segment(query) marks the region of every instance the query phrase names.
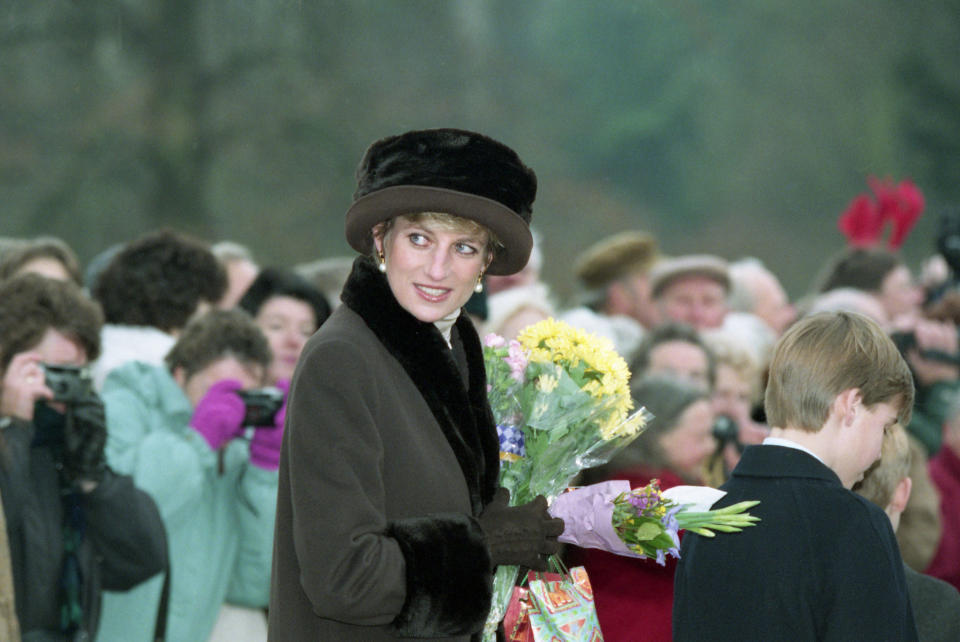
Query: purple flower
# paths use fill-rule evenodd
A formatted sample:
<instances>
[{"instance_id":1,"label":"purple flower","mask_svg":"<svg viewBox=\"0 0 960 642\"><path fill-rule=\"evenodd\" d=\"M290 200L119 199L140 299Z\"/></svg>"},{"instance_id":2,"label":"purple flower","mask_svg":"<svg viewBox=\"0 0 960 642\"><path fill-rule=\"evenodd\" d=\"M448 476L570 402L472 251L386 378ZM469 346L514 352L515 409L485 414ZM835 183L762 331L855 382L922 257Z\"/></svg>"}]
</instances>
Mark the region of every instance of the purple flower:
<instances>
[{"instance_id":1,"label":"purple flower","mask_svg":"<svg viewBox=\"0 0 960 642\"><path fill-rule=\"evenodd\" d=\"M676 558L679 558L679 548L680 544L678 532L680 527L676 518L676 514L683 508L679 505L675 505L670 508L664 516L661 521L664 526L665 530L674 542L674 546L668 550L669 554Z\"/></svg>"}]
</instances>

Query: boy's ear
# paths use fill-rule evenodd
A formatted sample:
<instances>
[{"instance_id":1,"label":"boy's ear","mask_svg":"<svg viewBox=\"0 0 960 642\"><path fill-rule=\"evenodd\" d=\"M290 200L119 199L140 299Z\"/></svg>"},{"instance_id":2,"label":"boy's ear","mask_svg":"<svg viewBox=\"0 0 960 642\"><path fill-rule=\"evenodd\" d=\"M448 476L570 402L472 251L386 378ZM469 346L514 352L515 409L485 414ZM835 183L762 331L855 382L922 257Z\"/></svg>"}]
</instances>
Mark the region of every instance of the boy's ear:
<instances>
[{"instance_id":1,"label":"boy's ear","mask_svg":"<svg viewBox=\"0 0 960 642\"><path fill-rule=\"evenodd\" d=\"M837 397L834 402L834 407L844 426L851 426L859 409L862 404L862 394L858 388L853 388L842 391Z\"/></svg>"},{"instance_id":2,"label":"boy's ear","mask_svg":"<svg viewBox=\"0 0 960 642\"><path fill-rule=\"evenodd\" d=\"M908 476L901 479L895 488L890 502L889 507L898 513L902 513L908 503L912 488L912 479Z\"/></svg>"}]
</instances>

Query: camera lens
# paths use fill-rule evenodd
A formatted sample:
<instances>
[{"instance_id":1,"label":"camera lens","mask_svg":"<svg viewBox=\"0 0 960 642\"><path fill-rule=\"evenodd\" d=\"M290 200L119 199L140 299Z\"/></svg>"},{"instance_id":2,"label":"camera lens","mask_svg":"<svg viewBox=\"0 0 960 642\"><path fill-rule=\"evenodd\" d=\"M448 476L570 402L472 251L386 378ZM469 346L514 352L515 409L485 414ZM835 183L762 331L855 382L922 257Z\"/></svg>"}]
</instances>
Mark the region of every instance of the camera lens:
<instances>
[{"instance_id":1,"label":"camera lens","mask_svg":"<svg viewBox=\"0 0 960 642\"><path fill-rule=\"evenodd\" d=\"M715 419L712 429L713 436L719 441L723 443L737 440L739 430L735 421L730 417L726 415L718 415Z\"/></svg>"}]
</instances>

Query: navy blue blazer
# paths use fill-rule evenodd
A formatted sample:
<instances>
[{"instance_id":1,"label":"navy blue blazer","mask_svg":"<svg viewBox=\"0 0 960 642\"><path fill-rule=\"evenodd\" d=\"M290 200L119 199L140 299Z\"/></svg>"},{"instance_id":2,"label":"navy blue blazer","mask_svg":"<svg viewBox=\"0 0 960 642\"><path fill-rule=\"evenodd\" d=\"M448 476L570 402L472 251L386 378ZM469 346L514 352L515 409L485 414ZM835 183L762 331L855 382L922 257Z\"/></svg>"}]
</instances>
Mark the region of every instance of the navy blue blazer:
<instances>
[{"instance_id":1,"label":"navy blue blazer","mask_svg":"<svg viewBox=\"0 0 960 642\"><path fill-rule=\"evenodd\" d=\"M732 640L916 640L917 636L898 546L887 515L872 503L844 488L836 474L817 459L798 449L769 445L748 447L727 483L721 487L728 494L714 506L718 508L751 498L762 502L750 511L763 521L738 533L708 538L689 533L684 537L676 573L673 621L675 641Z\"/></svg>"}]
</instances>

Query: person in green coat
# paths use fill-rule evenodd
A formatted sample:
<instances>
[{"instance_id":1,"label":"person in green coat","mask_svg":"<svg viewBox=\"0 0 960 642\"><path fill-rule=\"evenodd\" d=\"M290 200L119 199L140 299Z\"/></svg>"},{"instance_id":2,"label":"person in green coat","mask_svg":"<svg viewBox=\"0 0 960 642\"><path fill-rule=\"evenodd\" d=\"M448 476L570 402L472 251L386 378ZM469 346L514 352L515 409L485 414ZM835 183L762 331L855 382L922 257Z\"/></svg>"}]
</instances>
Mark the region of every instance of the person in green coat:
<instances>
[{"instance_id":1,"label":"person in green coat","mask_svg":"<svg viewBox=\"0 0 960 642\"><path fill-rule=\"evenodd\" d=\"M151 495L159 507L168 532L171 564L167 640L208 640L223 603L263 609L268 601L278 462L284 410L280 409L265 427L245 428L246 404L237 391L262 387L271 356L265 337L245 312L235 310L209 312L190 322L166 358L166 368L133 361L111 371L102 390L110 427L106 453L112 466L132 476L136 485ZM152 640L162 583L158 578L130 592L106 594L99 640L132 642Z\"/></svg>"}]
</instances>

